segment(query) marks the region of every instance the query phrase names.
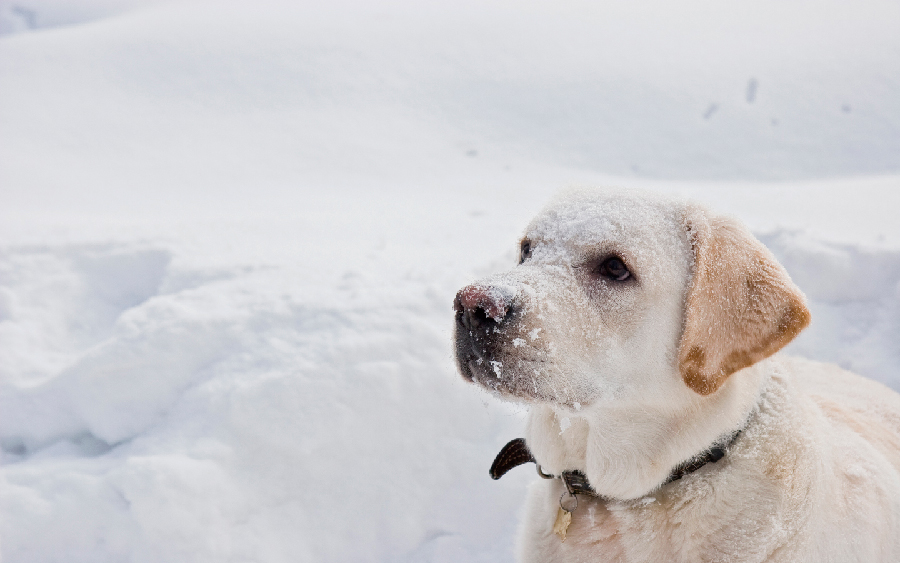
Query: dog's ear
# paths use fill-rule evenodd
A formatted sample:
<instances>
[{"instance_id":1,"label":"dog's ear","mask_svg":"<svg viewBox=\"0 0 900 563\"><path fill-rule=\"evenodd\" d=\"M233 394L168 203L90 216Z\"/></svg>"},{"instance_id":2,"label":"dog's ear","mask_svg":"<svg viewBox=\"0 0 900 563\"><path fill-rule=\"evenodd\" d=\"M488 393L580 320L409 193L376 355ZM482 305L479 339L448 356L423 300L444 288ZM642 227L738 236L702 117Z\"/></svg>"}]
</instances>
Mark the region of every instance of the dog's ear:
<instances>
[{"instance_id":1,"label":"dog's ear","mask_svg":"<svg viewBox=\"0 0 900 563\"><path fill-rule=\"evenodd\" d=\"M679 368L684 382L698 394L707 395L716 391L731 374L771 355L791 341L811 320L803 295L771 253L744 227L735 221L724 218L710 218L701 208L690 208L685 212L684 223L694 255L693 279L686 298L684 326L679 349Z\"/></svg>"}]
</instances>

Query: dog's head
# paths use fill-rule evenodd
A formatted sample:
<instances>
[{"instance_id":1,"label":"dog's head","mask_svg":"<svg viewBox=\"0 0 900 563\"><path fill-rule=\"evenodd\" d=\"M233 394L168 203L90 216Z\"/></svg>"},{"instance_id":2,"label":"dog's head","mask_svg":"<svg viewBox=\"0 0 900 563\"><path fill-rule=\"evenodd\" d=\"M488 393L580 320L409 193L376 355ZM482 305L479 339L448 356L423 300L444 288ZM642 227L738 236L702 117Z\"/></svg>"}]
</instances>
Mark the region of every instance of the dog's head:
<instances>
[{"instance_id":1,"label":"dog's head","mask_svg":"<svg viewBox=\"0 0 900 563\"><path fill-rule=\"evenodd\" d=\"M457 363L462 376L509 399L552 404L572 408L608 401L647 403L685 386L700 395L713 394L733 373L771 355L797 335L810 321L804 298L768 250L741 225L730 219L713 216L701 207L642 193L617 191L583 190L565 194L546 208L530 223L520 244L519 265L513 270L483 279L460 290L455 299Z\"/></svg>"}]
</instances>

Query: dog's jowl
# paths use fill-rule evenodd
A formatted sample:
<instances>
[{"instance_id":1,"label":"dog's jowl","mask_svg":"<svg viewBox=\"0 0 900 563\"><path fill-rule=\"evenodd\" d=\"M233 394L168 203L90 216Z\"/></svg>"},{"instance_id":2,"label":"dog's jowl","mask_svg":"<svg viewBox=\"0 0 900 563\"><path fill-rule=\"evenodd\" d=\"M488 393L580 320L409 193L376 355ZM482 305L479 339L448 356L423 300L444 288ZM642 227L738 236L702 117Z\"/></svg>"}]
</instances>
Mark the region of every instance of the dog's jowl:
<instances>
[{"instance_id":1,"label":"dog's jowl","mask_svg":"<svg viewBox=\"0 0 900 563\"><path fill-rule=\"evenodd\" d=\"M490 472L495 479L521 463L535 462L541 477L531 484L518 544L520 561L532 562L744 562L900 562L900 396L881 385L830 365L775 354L811 322L805 298L770 252L738 222L689 203L632 191L580 190L561 195L532 221L521 240L518 266L460 289L454 301L456 359L461 376L501 398L526 404L530 411L523 439L513 440L500 451Z\"/></svg>"}]
</instances>

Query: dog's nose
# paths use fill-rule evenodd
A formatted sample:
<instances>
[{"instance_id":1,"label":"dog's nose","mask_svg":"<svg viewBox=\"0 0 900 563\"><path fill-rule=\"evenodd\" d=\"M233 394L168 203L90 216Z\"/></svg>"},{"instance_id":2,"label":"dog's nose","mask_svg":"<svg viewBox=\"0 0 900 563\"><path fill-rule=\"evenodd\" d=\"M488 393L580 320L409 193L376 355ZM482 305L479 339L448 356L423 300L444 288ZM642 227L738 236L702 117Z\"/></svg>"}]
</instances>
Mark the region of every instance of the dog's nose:
<instances>
[{"instance_id":1,"label":"dog's nose","mask_svg":"<svg viewBox=\"0 0 900 563\"><path fill-rule=\"evenodd\" d=\"M475 329L490 323L501 323L508 315L510 311L510 300L500 291L496 287L476 285L467 286L458 292L454 301L454 308L457 313L457 321L464 327L469 330Z\"/></svg>"}]
</instances>

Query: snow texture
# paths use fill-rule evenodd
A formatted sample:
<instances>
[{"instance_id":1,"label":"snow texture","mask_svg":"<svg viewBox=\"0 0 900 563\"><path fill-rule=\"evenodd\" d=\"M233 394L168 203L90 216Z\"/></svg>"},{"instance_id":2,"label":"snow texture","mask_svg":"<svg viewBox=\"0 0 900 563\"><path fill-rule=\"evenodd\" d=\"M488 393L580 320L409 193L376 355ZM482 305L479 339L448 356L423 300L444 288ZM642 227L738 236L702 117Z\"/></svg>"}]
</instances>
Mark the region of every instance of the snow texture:
<instances>
[{"instance_id":1,"label":"snow texture","mask_svg":"<svg viewBox=\"0 0 900 563\"><path fill-rule=\"evenodd\" d=\"M0 13L0 557L6 563L138 561L511 561L520 500L534 473L521 468L493 483L486 472L500 446L523 431L523 412L463 382L454 369L451 346L453 296L465 283L514 265L521 230L558 188L612 183L690 197L743 219L774 252L809 298L814 321L788 351L834 362L900 390L900 39L900 8L894 1L757 3L740 6L701 1L584 2L330 3L1 0Z\"/></svg>"}]
</instances>

